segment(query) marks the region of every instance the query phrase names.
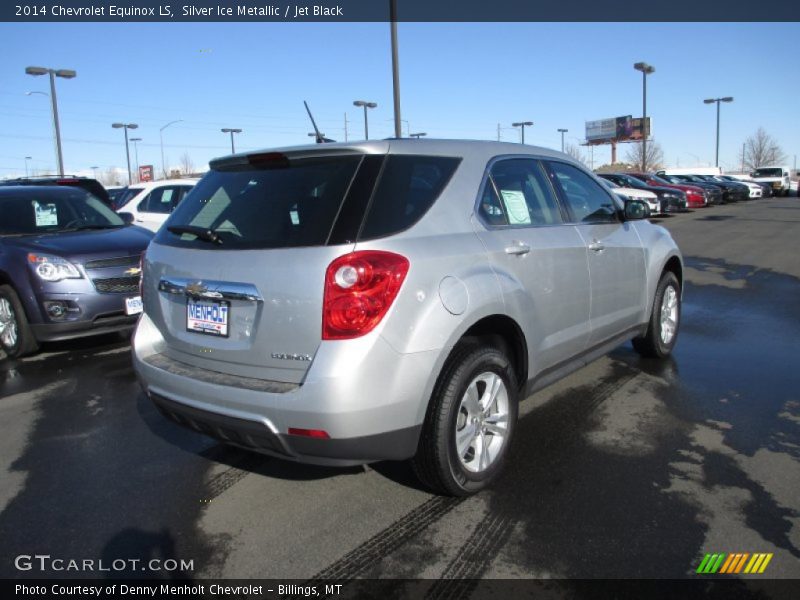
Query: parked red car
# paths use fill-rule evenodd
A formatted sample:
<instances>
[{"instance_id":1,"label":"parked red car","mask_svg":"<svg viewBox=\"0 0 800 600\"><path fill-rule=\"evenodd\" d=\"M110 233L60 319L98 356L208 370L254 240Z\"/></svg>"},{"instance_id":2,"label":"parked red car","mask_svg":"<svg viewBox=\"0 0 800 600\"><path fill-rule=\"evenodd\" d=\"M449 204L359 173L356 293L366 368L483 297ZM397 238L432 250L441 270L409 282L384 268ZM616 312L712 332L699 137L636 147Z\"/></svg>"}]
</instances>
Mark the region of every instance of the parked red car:
<instances>
[{"instance_id":1,"label":"parked red car","mask_svg":"<svg viewBox=\"0 0 800 600\"><path fill-rule=\"evenodd\" d=\"M685 192L689 208L698 208L708 206L708 201L703 189L696 186L680 184L674 184L651 173L643 173L629 172L628 175L635 177L649 185L673 188L678 189Z\"/></svg>"}]
</instances>

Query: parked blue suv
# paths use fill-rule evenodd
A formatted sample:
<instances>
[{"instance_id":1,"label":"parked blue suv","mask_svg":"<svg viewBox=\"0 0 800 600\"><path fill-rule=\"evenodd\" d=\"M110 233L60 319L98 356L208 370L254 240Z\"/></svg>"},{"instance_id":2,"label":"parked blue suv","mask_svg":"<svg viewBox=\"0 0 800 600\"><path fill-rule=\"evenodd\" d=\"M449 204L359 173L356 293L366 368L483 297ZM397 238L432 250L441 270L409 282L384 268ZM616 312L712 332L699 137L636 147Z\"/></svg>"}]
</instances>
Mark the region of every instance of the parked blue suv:
<instances>
[{"instance_id":1,"label":"parked blue suv","mask_svg":"<svg viewBox=\"0 0 800 600\"><path fill-rule=\"evenodd\" d=\"M132 329L141 311L140 284L140 260L153 234L147 230L131 225L105 205L100 199L80 188L41 186L2 186L0 190L0 347L12 358L36 351L41 341L54 341Z\"/></svg>"}]
</instances>

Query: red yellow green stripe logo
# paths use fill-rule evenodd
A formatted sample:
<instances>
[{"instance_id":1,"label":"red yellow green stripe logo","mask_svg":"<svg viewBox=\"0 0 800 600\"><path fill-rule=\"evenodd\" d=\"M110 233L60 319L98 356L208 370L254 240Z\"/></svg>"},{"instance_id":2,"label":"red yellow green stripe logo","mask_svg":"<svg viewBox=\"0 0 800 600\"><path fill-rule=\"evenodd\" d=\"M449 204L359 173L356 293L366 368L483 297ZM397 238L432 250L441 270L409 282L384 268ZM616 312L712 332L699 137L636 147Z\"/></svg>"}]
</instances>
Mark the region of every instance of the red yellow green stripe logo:
<instances>
[{"instance_id":1,"label":"red yellow green stripe logo","mask_svg":"<svg viewBox=\"0 0 800 600\"><path fill-rule=\"evenodd\" d=\"M773 557L773 553L752 553L741 552L737 553L706 553L696 571L697 574L762 574Z\"/></svg>"}]
</instances>

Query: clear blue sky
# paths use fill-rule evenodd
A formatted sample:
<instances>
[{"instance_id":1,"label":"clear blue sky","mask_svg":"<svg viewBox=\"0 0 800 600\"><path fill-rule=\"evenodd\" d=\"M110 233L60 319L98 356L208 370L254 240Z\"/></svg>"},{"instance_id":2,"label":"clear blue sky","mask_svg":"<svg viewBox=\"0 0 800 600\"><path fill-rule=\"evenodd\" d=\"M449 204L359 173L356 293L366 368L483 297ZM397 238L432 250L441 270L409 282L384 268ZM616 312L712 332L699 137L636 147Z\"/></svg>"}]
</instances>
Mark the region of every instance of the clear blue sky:
<instances>
[{"instance_id":1,"label":"clear blue sky","mask_svg":"<svg viewBox=\"0 0 800 600\"><path fill-rule=\"evenodd\" d=\"M229 150L229 138L218 131L222 127L238 127L237 150L306 143L311 129L301 101L307 99L325 135L343 141L345 112L349 120L350 139L363 139L363 113L351 104L355 98L378 102L378 108L370 111L370 138L388 137L393 133L389 26L385 23L349 24L280 23L276 24L17 24L0 23L0 178L24 173L24 156L32 156L31 166L43 170L55 168L49 100L42 95L25 95L28 90L49 91L47 78L24 75L26 65L75 69L79 75L73 80L57 79L66 171L87 173L94 164L102 169L125 166L123 133L110 127L112 121L138 122L139 163L160 165L159 128L171 120L183 119L163 132L168 163L176 167L183 152L188 152L197 168ZM701 103L705 97L735 96L735 103L722 105L721 164L731 170L739 165L742 142L760 126L780 142L790 165L800 150L800 73L797 69L798 24L565 24L531 23L507 24L399 23L402 110L413 131L426 131L430 137L496 139L498 122L505 140L519 140L509 123L522 119L536 122L526 133L526 143L560 148L559 127L568 128L567 142L583 140L585 120L641 113L641 75L631 65L641 59L657 67L648 80L648 113L653 119L653 137L662 145L668 165L714 164L715 108ZM606 147L595 150L595 166L609 161L610 151Z\"/></svg>"}]
</instances>

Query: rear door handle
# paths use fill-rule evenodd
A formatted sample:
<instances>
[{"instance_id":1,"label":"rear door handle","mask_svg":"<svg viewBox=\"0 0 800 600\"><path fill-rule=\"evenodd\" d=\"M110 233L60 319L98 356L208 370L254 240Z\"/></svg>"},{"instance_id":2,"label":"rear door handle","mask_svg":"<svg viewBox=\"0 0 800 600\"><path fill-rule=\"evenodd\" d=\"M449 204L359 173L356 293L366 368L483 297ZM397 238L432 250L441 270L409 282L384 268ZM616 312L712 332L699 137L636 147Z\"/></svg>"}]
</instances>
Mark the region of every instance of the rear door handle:
<instances>
[{"instance_id":1,"label":"rear door handle","mask_svg":"<svg viewBox=\"0 0 800 600\"><path fill-rule=\"evenodd\" d=\"M529 245L519 241L514 241L511 246L505 248L506 254L513 255L524 255L531 251Z\"/></svg>"},{"instance_id":2,"label":"rear door handle","mask_svg":"<svg viewBox=\"0 0 800 600\"><path fill-rule=\"evenodd\" d=\"M595 240L593 240L588 246L590 250L597 252L603 251L605 247L603 243L599 241Z\"/></svg>"}]
</instances>

